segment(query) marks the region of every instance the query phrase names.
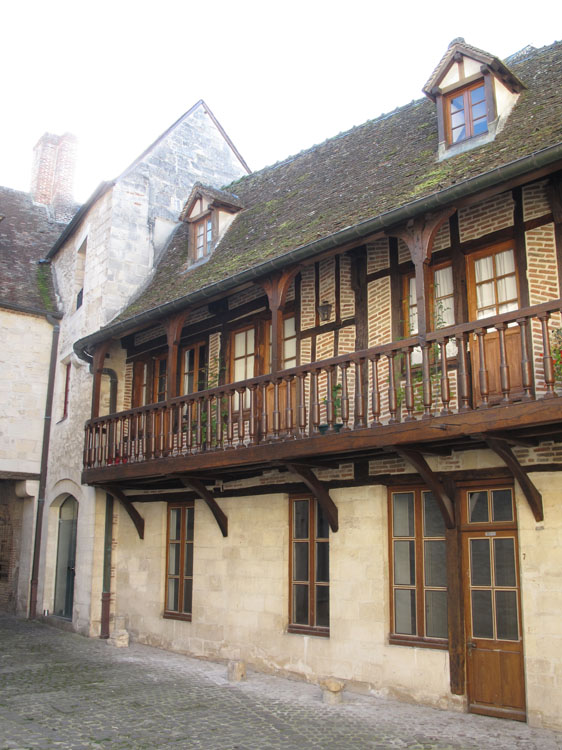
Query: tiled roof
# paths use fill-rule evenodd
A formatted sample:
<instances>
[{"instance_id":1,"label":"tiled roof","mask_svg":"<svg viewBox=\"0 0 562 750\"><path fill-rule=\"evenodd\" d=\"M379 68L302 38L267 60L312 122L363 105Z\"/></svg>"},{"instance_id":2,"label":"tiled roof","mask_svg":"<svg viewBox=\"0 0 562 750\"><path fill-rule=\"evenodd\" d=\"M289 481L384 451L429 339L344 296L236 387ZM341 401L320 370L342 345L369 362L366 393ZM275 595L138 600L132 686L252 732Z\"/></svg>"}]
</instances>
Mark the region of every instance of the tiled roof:
<instances>
[{"instance_id":1,"label":"tiled roof","mask_svg":"<svg viewBox=\"0 0 562 750\"><path fill-rule=\"evenodd\" d=\"M52 312L56 310L51 273L50 264L38 264L39 260L45 257L49 249L63 230L65 225L51 220L46 206L34 204L30 194L0 186L0 216L4 217L0 222L0 306L40 312Z\"/></svg>"},{"instance_id":2,"label":"tiled roof","mask_svg":"<svg viewBox=\"0 0 562 750\"><path fill-rule=\"evenodd\" d=\"M530 53L510 67L528 88L523 91L504 128L492 142L439 162L436 158L438 149L436 106L426 98L408 104L275 165L243 178L224 189L238 197L245 209L239 213L209 260L205 264L184 272L187 255L187 235L180 227L173 236L150 284L117 319L122 321L207 287L211 294L213 285L233 275L349 227L369 220L562 142L562 42Z\"/></svg>"}]
</instances>

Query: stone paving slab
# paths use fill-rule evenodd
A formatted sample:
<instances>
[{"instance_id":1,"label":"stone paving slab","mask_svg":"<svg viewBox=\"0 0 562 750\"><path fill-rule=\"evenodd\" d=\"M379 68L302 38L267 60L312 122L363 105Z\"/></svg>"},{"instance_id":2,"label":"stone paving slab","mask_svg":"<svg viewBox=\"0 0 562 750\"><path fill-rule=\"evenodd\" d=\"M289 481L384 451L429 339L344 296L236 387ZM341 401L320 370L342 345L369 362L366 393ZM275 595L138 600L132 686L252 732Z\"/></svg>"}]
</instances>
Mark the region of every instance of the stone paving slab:
<instances>
[{"instance_id":1,"label":"stone paving slab","mask_svg":"<svg viewBox=\"0 0 562 750\"><path fill-rule=\"evenodd\" d=\"M405 747L409 750L562 750L562 734L514 722L415 706L387 699L369 697L346 692L344 704L333 706L322 703L320 689L314 685L250 671L246 682L230 683L226 678L226 665L192 658L134 643L127 649L116 649L101 641L0 614L0 750L94 750L112 748L119 750L199 749L204 750L382 750Z\"/></svg>"}]
</instances>

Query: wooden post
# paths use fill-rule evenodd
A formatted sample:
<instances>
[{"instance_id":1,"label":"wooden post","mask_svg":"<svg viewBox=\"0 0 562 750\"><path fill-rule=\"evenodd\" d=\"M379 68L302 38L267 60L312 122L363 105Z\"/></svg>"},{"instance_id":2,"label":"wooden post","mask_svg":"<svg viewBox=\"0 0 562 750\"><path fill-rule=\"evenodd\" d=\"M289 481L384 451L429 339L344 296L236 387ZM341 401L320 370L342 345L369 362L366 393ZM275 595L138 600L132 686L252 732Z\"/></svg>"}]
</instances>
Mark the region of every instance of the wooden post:
<instances>
[{"instance_id":1,"label":"wooden post","mask_svg":"<svg viewBox=\"0 0 562 750\"><path fill-rule=\"evenodd\" d=\"M283 353L282 349L283 339L283 311L286 301L287 294L290 284L300 269L300 265L291 269L276 273L265 279L260 282L268 298L268 302L271 313L271 356L270 371L273 375L281 368L283 360Z\"/></svg>"},{"instance_id":2,"label":"wooden post","mask_svg":"<svg viewBox=\"0 0 562 750\"><path fill-rule=\"evenodd\" d=\"M179 395L178 380L179 347L182 330L189 312L187 311L182 311L168 320L165 324L168 350L167 363L167 399L171 399Z\"/></svg>"},{"instance_id":3,"label":"wooden post","mask_svg":"<svg viewBox=\"0 0 562 750\"><path fill-rule=\"evenodd\" d=\"M465 654L464 631L464 604L462 584L462 548L459 528L460 506L459 494L454 481L449 478L444 478L443 483L447 494L454 504L457 522L454 528L446 528L447 591L448 601L448 641L450 672L450 689L453 694L460 695L465 694Z\"/></svg>"},{"instance_id":4,"label":"wooden post","mask_svg":"<svg viewBox=\"0 0 562 750\"><path fill-rule=\"evenodd\" d=\"M99 416L101 385L101 379L103 372L105 362L105 358L112 342L109 340L99 344L96 349L93 358L92 368L93 372L93 382L92 401L91 418L93 419Z\"/></svg>"}]
</instances>

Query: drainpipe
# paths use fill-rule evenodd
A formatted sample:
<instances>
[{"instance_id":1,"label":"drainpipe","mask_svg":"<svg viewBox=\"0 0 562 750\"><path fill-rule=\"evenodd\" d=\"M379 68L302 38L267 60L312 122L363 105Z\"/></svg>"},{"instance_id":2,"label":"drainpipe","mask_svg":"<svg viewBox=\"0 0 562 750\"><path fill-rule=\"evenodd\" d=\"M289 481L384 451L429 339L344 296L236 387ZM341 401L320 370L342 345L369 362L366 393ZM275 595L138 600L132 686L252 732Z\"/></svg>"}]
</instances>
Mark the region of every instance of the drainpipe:
<instances>
[{"instance_id":1,"label":"drainpipe","mask_svg":"<svg viewBox=\"0 0 562 750\"><path fill-rule=\"evenodd\" d=\"M39 485L37 505L32 568L30 587L29 619L34 619L36 615L39 566L40 560L43 517L45 498L51 422L55 375L60 328L59 316L47 314L46 319L53 326L50 361L45 410Z\"/></svg>"}]
</instances>

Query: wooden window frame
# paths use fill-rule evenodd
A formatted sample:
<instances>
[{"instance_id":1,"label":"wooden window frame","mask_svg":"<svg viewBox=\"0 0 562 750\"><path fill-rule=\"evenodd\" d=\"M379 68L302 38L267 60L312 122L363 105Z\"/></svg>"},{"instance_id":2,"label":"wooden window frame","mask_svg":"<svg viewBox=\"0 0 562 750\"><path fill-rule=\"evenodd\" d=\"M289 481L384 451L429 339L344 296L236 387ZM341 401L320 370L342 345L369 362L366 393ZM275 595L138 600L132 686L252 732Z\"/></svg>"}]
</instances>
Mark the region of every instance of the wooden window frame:
<instances>
[{"instance_id":1,"label":"wooden window frame","mask_svg":"<svg viewBox=\"0 0 562 750\"><path fill-rule=\"evenodd\" d=\"M328 560L329 558L329 546L330 538L328 529L328 537L317 537L317 513L318 501L310 495L290 495L289 500L289 616L288 633L330 637L330 627L316 625L316 603L315 594L317 585L328 588L328 603L330 599L330 582L316 582L316 559L315 555L316 541L328 542ZM298 624L293 622L293 585L308 584L308 614L309 624ZM293 581L293 545L306 541L309 545L308 568L308 581ZM294 539L294 502L308 500L309 504L308 537L301 539Z\"/></svg>"},{"instance_id":2,"label":"wooden window frame","mask_svg":"<svg viewBox=\"0 0 562 750\"><path fill-rule=\"evenodd\" d=\"M515 240L508 240L508 241L485 247L466 256L467 268L467 291L469 310L469 318L471 309L476 312L475 320L485 320L477 318L478 307L477 302L475 262L485 257L497 255L508 250L512 250L514 263L514 271L517 293L517 306L521 306L520 270L518 262L518 255ZM493 281L495 286L495 298L496 312L492 315L487 317L492 317L498 314L497 310L498 306L497 284L498 280L506 276L495 276L495 261L494 263L494 275L490 281Z\"/></svg>"},{"instance_id":3,"label":"wooden window frame","mask_svg":"<svg viewBox=\"0 0 562 750\"><path fill-rule=\"evenodd\" d=\"M214 217L212 211L207 211L206 213L198 217L191 222L191 228L192 262L197 263L209 256L212 252L214 239L216 232ZM198 243L199 229L203 227L202 235L203 243L201 247ZM203 252L199 255L200 246ZM208 236L209 230L211 237Z\"/></svg>"},{"instance_id":4,"label":"wooden window frame","mask_svg":"<svg viewBox=\"0 0 562 750\"><path fill-rule=\"evenodd\" d=\"M389 644L394 645L433 648L443 650L448 649L448 638L439 638L425 635L425 590L443 590L447 591L447 587L426 586L424 579L424 540L446 540L445 535L437 537L423 536L423 493L431 491L425 486L416 485L404 487L391 487L388 491L388 527L389 561L390 607L390 621ZM395 619L394 590L404 588L414 590L416 595L416 628L417 634L403 634L395 633ZM411 586L403 586L399 584L394 584L394 540L414 540L415 556L415 584ZM414 537L395 537L393 526L393 494L414 493Z\"/></svg>"},{"instance_id":5,"label":"wooden window frame","mask_svg":"<svg viewBox=\"0 0 562 750\"><path fill-rule=\"evenodd\" d=\"M181 366L180 383L180 395L189 395L209 388L208 381L208 374L209 363L208 359L209 353L209 346L207 340L200 340L195 343L182 347L180 357ZM186 353L192 350L194 351L193 386L192 391L188 392L185 388L185 380L186 374L185 363ZM201 383L198 375L203 368L205 371L205 381L200 388ZM201 350L205 348L204 355L205 362L201 365Z\"/></svg>"},{"instance_id":6,"label":"wooden window frame","mask_svg":"<svg viewBox=\"0 0 562 750\"><path fill-rule=\"evenodd\" d=\"M194 520L194 501L188 501L180 503L169 503L167 507L166 557L166 561L164 591L164 608L163 617L166 619L175 619L187 621L192 621L193 599L189 604L189 612L182 612L184 604L184 584L185 580L192 580L191 594L193 598L193 569L191 576L185 575L185 550L187 544L194 545L194 539L187 540L186 528L187 515L188 511L192 511ZM178 543L180 548L179 565L179 575L169 575L169 552L171 543ZM178 611L168 609L168 583L171 578L178 580ZM178 509L181 511L180 520L180 538L178 541L170 539L170 527L171 511Z\"/></svg>"},{"instance_id":7,"label":"wooden window frame","mask_svg":"<svg viewBox=\"0 0 562 750\"><path fill-rule=\"evenodd\" d=\"M456 146L469 140L474 137L485 135L489 132L489 105L486 82L483 77L477 80L460 87L443 95L443 103L445 130L447 145L450 147ZM481 133L474 134L474 125L470 92L482 86L484 93L483 99L486 109L486 130ZM463 96L465 119L465 137L457 141L453 141L453 136L452 119L450 107L450 100ZM479 120L483 118L476 118Z\"/></svg>"},{"instance_id":8,"label":"wooden window frame","mask_svg":"<svg viewBox=\"0 0 562 750\"><path fill-rule=\"evenodd\" d=\"M161 353L140 358L134 360L133 369L133 381L132 398L133 408L150 405L151 404L162 403L167 400L167 352L161 352ZM156 400L158 395L156 391L158 378L157 365L160 361L166 361L166 386L164 397L161 401Z\"/></svg>"}]
</instances>

